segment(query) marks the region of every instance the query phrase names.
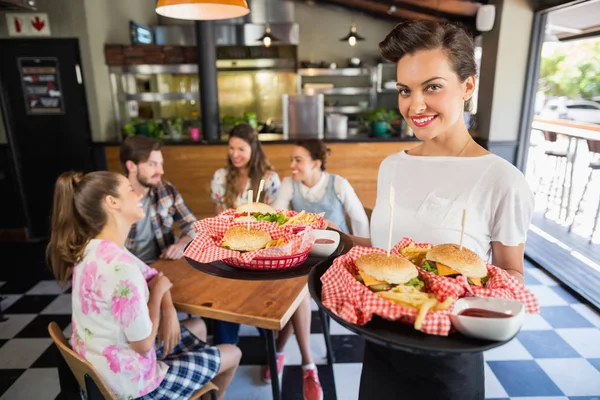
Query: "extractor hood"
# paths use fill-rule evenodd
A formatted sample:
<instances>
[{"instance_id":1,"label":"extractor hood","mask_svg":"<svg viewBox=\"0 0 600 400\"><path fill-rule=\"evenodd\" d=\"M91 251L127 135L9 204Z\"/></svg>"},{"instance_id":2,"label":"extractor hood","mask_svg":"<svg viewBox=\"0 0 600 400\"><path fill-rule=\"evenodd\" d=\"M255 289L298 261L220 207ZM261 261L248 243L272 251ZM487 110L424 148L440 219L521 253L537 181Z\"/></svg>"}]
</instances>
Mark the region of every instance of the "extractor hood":
<instances>
[{"instance_id":1,"label":"extractor hood","mask_svg":"<svg viewBox=\"0 0 600 400\"><path fill-rule=\"evenodd\" d=\"M35 0L0 0L0 10L5 11L37 11Z\"/></svg>"}]
</instances>

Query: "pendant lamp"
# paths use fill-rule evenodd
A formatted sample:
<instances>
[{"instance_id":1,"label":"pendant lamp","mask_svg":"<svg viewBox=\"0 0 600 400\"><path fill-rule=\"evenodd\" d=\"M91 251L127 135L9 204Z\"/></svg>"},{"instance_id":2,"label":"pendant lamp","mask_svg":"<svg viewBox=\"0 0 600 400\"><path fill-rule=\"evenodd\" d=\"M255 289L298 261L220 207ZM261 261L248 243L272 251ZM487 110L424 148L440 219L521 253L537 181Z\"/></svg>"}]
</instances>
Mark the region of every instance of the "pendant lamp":
<instances>
[{"instance_id":1,"label":"pendant lamp","mask_svg":"<svg viewBox=\"0 0 600 400\"><path fill-rule=\"evenodd\" d=\"M235 18L247 15L250 11L248 6L246 0L158 0L156 8L156 13L163 16L176 19L193 20L215 20Z\"/></svg>"},{"instance_id":2,"label":"pendant lamp","mask_svg":"<svg viewBox=\"0 0 600 400\"><path fill-rule=\"evenodd\" d=\"M256 40L261 41L262 41L265 47L267 48L271 46L272 42L276 42L280 40L275 36L271 34L271 29L269 24L267 23L266 25L264 34L259 38Z\"/></svg>"},{"instance_id":3,"label":"pendant lamp","mask_svg":"<svg viewBox=\"0 0 600 400\"><path fill-rule=\"evenodd\" d=\"M279 41L279 40L276 36L272 35L270 25L268 21L269 21L269 11L270 9L269 4L269 0L267 0L266 8L267 14L267 21L264 34L259 38L258 37L257 41L262 41L264 46L268 49L274 41L275 42Z\"/></svg>"},{"instance_id":4,"label":"pendant lamp","mask_svg":"<svg viewBox=\"0 0 600 400\"><path fill-rule=\"evenodd\" d=\"M364 37L360 36L357 32L356 24L353 21L351 24L350 31L347 36L344 37L339 40L342 41L347 41L350 46L354 47L358 41L364 41L365 39Z\"/></svg>"}]
</instances>

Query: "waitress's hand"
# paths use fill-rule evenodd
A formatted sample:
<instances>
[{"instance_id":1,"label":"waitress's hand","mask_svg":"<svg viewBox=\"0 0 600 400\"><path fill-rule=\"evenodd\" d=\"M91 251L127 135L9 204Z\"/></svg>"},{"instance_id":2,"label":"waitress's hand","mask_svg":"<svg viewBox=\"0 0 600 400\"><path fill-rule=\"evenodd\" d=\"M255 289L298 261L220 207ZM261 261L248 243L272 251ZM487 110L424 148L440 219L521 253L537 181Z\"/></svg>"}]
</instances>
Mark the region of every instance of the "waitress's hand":
<instances>
[{"instance_id":1,"label":"waitress's hand","mask_svg":"<svg viewBox=\"0 0 600 400\"><path fill-rule=\"evenodd\" d=\"M335 223L334 222L329 220L325 220L325 229L330 228L340 231L341 231L340 227Z\"/></svg>"}]
</instances>

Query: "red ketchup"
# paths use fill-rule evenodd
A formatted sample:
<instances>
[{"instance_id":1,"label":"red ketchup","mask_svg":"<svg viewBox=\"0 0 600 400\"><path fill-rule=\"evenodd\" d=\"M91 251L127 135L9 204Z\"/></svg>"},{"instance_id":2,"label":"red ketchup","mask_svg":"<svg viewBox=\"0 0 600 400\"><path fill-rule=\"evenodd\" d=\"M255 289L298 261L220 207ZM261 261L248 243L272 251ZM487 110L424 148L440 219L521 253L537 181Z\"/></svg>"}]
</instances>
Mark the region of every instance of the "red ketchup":
<instances>
[{"instance_id":1,"label":"red ketchup","mask_svg":"<svg viewBox=\"0 0 600 400\"><path fill-rule=\"evenodd\" d=\"M461 311L457 315L472 317L485 318L509 318L513 316L513 315L495 311L477 308L468 308Z\"/></svg>"},{"instance_id":2,"label":"red ketchup","mask_svg":"<svg viewBox=\"0 0 600 400\"><path fill-rule=\"evenodd\" d=\"M315 240L315 244L331 244L335 243L335 241L330 239L324 238L320 238Z\"/></svg>"}]
</instances>

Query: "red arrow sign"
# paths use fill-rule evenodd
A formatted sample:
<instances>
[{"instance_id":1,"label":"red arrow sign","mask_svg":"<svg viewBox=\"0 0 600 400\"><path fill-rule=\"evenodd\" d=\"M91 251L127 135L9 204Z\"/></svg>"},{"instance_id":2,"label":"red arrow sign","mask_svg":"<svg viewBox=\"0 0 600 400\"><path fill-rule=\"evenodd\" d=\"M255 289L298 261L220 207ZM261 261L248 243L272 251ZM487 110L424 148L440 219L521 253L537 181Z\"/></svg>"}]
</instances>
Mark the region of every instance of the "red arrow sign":
<instances>
[{"instance_id":1,"label":"red arrow sign","mask_svg":"<svg viewBox=\"0 0 600 400\"><path fill-rule=\"evenodd\" d=\"M37 15L33 21L32 20L32 25L37 31L41 31L44 27L45 26L45 22L42 20L41 20Z\"/></svg>"},{"instance_id":2,"label":"red arrow sign","mask_svg":"<svg viewBox=\"0 0 600 400\"><path fill-rule=\"evenodd\" d=\"M19 18L15 17L14 19L15 31L18 33L22 32L21 31L21 20L20 22Z\"/></svg>"}]
</instances>

